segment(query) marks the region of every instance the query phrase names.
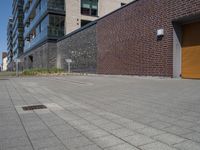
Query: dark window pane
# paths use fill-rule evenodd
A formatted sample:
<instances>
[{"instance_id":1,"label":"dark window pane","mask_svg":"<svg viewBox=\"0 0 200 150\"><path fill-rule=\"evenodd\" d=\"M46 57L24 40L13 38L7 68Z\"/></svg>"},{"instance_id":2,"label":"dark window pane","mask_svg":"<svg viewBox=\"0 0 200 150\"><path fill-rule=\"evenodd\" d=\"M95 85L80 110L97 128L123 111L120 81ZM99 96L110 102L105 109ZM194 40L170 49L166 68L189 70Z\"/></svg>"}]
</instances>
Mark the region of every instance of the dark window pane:
<instances>
[{"instance_id":1,"label":"dark window pane","mask_svg":"<svg viewBox=\"0 0 200 150\"><path fill-rule=\"evenodd\" d=\"M98 16L98 0L81 0L81 14L85 15L94 16Z\"/></svg>"},{"instance_id":2,"label":"dark window pane","mask_svg":"<svg viewBox=\"0 0 200 150\"><path fill-rule=\"evenodd\" d=\"M86 8L81 8L81 14L86 15L90 15L90 9Z\"/></svg>"},{"instance_id":3,"label":"dark window pane","mask_svg":"<svg viewBox=\"0 0 200 150\"><path fill-rule=\"evenodd\" d=\"M91 15L93 16L97 16L97 10L93 9L91 11Z\"/></svg>"},{"instance_id":4,"label":"dark window pane","mask_svg":"<svg viewBox=\"0 0 200 150\"><path fill-rule=\"evenodd\" d=\"M85 20L81 20L81 27L85 26L86 25L92 21Z\"/></svg>"},{"instance_id":5,"label":"dark window pane","mask_svg":"<svg viewBox=\"0 0 200 150\"><path fill-rule=\"evenodd\" d=\"M121 7L122 6L126 5L126 3L121 3Z\"/></svg>"}]
</instances>

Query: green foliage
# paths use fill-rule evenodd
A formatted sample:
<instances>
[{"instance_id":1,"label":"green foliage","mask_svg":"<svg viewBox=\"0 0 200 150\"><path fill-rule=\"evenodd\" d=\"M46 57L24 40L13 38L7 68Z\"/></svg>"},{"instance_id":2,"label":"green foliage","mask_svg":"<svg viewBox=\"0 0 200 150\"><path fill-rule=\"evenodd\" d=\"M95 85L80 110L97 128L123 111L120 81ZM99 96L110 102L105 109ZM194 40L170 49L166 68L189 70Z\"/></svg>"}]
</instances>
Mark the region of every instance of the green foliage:
<instances>
[{"instance_id":1,"label":"green foliage","mask_svg":"<svg viewBox=\"0 0 200 150\"><path fill-rule=\"evenodd\" d=\"M55 74L62 73L65 71L63 69L53 68L49 69L41 68L34 68L36 69L32 69L24 70L22 73L22 75L28 76L32 76L46 74Z\"/></svg>"},{"instance_id":2,"label":"green foliage","mask_svg":"<svg viewBox=\"0 0 200 150\"><path fill-rule=\"evenodd\" d=\"M0 77L9 77L16 76L16 72L10 72L6 71L8 72L0 72Z\"/></svg>"}]
</instances>

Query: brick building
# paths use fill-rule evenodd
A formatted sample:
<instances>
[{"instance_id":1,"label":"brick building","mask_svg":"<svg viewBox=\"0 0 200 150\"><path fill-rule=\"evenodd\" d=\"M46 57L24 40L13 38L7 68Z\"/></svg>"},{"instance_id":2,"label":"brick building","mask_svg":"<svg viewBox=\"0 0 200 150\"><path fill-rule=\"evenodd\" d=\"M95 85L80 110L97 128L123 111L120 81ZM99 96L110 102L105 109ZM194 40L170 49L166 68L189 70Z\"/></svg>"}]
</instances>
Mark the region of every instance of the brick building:
<instances>
[{"instance_id":1,"label":"brick building","mask_svg":"<svg viewBox=\"0 0 200 150\"><path fill-rule=\"evenodd\" d=\"M200 78L200 10L200 0L138 0L128 5L123 8L116 11L99 20L97 24L97 42L98 48L97 57L97 72L104 74L123 74L134 75L157 76L177 77L181 76L185 78Z\"/></svg>"},{"instance_id":2,"label":"brick building","mask_svg":"<svg viewBox=\"0 0 200 150\"><path fill-rule=\"evenodd\" d=\"M21 66L25 69L38 68L49 68L56 67L57 63L57 46L57 40L67 34L66 37L70 37L71 33L76 30L80 28L85 26L91 22L127 4L134 0L75 0L77 1L71 0L25 0L23 5L24 17L23 21L24 29L24 52L22 57L20 57L25 64ZM77 45L77 42L81 42L78 40L75 44L73 40L73 44ZM70 43L69 40L66 40L67 43ZM68 48L65 49L68 51Z\"/></svg>"},{"instance_id":3,"label":"brick building","mask_svg":"<svg viewBox=\"0 0 200 150\"><path fill-rule=\"evenodd\" d=\"M25 54L24 61L24 68L50 68L54 67L67 69L65 59L72 59L72 71L91 72L96 72L100 74L114 74L131 75L154 76L174 77L193 78L200 78L200 0L136 0L101 18L85 26L66 35L57 41L58 40L52 41L47 40L39 44Z\"/></svg>"},{"instance_id":4,"label":"brick building","mask_svg":"<svg viewBox=\"0 0 200 150\"><path fill-rule=\"evenodd\" d=\"M73 58L75 64L80 64L78 65L74 65L74 70L80 70L84 66L82 70L88 71L88 67L97 66L96 72L100 74L114 74L131 75L154 76L176 77L191 78L200 78L200 7L200 0L193 0L188 2L187 0L150 0L137 0L109 14L104 17L99 19L92 25L77 31L73 34L58 41L57 48L59 57L57 57L57 67L66 68L66 65L64 61L65 58ZM85 57L85 53L81 55L73 55L71 53L80 54L79 51L90 53L86 56L94 56L92 57ZM93 62L93 65L87 65L89 62ZM94 62L94 58L98 58Z\"/></svg>"}]
</instances>

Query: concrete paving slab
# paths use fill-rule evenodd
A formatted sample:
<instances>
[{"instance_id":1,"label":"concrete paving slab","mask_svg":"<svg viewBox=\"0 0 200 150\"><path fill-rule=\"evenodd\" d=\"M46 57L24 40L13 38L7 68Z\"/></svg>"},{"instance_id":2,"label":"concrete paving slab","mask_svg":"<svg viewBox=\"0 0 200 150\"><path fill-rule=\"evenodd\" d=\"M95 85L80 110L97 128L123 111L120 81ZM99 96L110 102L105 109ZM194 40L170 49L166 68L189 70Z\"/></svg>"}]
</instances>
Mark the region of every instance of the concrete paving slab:
<instances>
[{"instance_id":1,"label":"concrete paving slab","mask_svg":"<svg viewBox=\"0 0 200 150\"><path fill-rule=\"evenodd\" d=\"M200 144L195 142L189 141L185 141L185 142L177 144L174 146L180 150L199 150L200 148Z\"/></svg>"},{"instance_id":2,"label":"concrete paving slab","mask_svg":"<svg viewBox=\"0 0 200 150\"><path fill-rule=\"evenodd\" d=\"M139 149L126 143L127 144L123 144L115 146L110 147L105 149L106 150L139 150Z\"/></svg>"},{"instance_id":3,"label":"concrete paving slab","mask_svg":"<svg viewBox=\"0 0 200 150\"><path fill-rule=\"evenodd\" d=\"M130 143L135 146L138 147L143 145L147 145L147 144L155 142L154 141L154 140L146 136L140 134L137 134L130 136L122 138L127 142Z\"/></svg>"},{"instance_id":4,"label":"concrete paving slab","mask_svg":"<svg viewBox=\"0 0 200 150\"><path fill-rule=\"evenodd\" d=\"M163 78L151 78L124 76L104 76L98 75L96 76L79 76L57 77L39 77L17 78L11 78L5 81L0 81L0 145L3 150L11 149L22 150L55 149L68 150L97 150L101 149L114 150L125 150L133 149L154 150L158 149L167 150L200 150L199 138L200 110L200 80L182 80ZM24 111L21 107L34 104L43 104L47 106L47 109L30 111Z\"/></svg>"},{"instance_id":5,"label":"concrete paving slab","mask_svg":"<svg viewBox=\"0 0 200 150\"><path fill-rule=\"evenodd\" d=\"M96 145L87 145L89 146L84 146L77 148L76 148L70 150L103 150L101 148Z\"/></svg>"},{"instance_id":6,"label":"concrete paving slab","mask_svg":"<svg viewBox=\"0 0 200 150\"><path fill-rule=\"evenodd\" d=\"M168 145L157 142L153 143L152 143L139 147L143 150L176 150L176 149L169 146Z\"/></svg>"},{"instance_id":7,"label":"concrete paving slab","mask_svg":"<svg viewBox=\"0 0 200 150\"><path fill-rule=\"evenodd\" d=\"M153 137L153 138L160 141L169 145L175 145L173 144L183 143L181 142L186 141L186 139L176 136L172 134L166 133L167 134L163 134L156 136Z\"/></svg>"},{"instance_id":8,"label":"concrete paving slab","mask_svg":"<svg viewBox=\"0 0 200 150\"><path fill-rule=\"evenodd\" d=\"M93 140L96 144L102 148L106 148L117 145L118 145L126 143L120 139L115 137L111 135L109 136L107 136L93 139Z\"/></svg>"},{"instance_id":9,"label":"concrete paving slab","mask_svg":"<svg viewBox=\"0 0 200 150\"><path fill-rule=\"evenodd\" d=\"M138 129L136 130L137 132L147 136L151 136L150 137L158 135L163 134L166 132L155 128L149 127L145 127L147 128Z\"/></svg>"}]
</instances>

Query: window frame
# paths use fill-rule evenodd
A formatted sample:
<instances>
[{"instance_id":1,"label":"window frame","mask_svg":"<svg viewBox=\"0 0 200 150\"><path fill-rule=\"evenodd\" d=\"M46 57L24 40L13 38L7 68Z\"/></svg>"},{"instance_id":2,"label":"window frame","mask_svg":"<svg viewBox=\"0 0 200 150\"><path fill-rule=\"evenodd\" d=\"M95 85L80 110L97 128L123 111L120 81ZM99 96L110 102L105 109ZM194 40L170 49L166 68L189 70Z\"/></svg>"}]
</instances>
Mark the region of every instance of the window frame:
<instances>
[{"instance_id":1,"label":"window frame","mask_svg":"<svg viewBox=\"0 0 200 150\"><path fill-rule=\"evenodd\" d=\"M89 16L98 17L99 11L98 13L99 8L98 3L100 1L96 0L96 1L97 5L96 3L97 9L95 9L92 8L94 2L92 1L94 0L87 0L90 1L89 5L90 9L89 7L88 10L88 13L84 13L84 11L83 9L88 9L86 8L82 7L83 6L83 2L84 0L79 1L81 2L80 6L81 6L80 10L81 9L80 11L82 12L80 12L82 16L83 15ZM94 16L93 14L94 9L95 10L96 12L96 13ZM86 12L87 10L85 10Z\"/></svg>"}]
</instances>

